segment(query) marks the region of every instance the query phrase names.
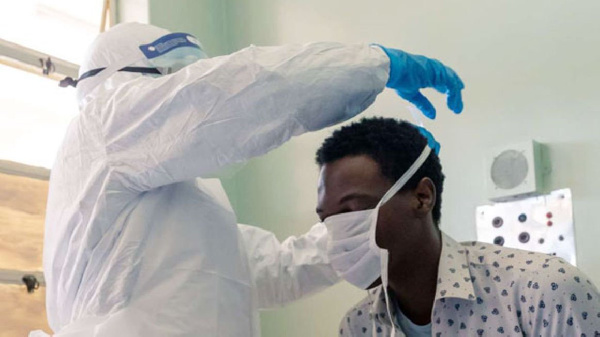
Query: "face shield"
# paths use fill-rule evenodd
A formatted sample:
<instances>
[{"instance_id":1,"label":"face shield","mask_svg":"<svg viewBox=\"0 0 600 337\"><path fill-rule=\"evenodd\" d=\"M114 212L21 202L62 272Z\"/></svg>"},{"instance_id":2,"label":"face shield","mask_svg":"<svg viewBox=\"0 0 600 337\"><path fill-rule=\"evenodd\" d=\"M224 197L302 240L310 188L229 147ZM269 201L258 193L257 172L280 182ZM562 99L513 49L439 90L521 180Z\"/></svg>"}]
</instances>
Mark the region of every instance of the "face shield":
<instances>
[{"instance_id":1,"label":"face shield","mask_svg":"<svg viewBox=\"0 0 600 337\"><path fill-rule=\"evenodd\" d=\"M201 59L208 57L203 50L201 45L195 37L186 33L172 33L163 36L156 40L150 43L140 45L127 55L116 62L106 67L92 69L82 74L78 79L66 78L58 84L63 87L72 86L77 87L81 92L85 93L89 92L95 87L116 72L131 72L157 76L172 74L189 65ZM132 66L141 63L148 66Z\"/></svg>"},{"instance_id":2,"label":"face shield","mask_svg":"<svg viewBox=\"0 0 600 337\"><path fill-rule=\"evenodd\" d=\"M202 49L198 40L192 35L184 33L173 33L164 36L153 42L148 44L140 45L139 48L149 63L153 65L158 72L163 75L174 73L188 65L207 57Z\"/></svg>"}]
</instances>

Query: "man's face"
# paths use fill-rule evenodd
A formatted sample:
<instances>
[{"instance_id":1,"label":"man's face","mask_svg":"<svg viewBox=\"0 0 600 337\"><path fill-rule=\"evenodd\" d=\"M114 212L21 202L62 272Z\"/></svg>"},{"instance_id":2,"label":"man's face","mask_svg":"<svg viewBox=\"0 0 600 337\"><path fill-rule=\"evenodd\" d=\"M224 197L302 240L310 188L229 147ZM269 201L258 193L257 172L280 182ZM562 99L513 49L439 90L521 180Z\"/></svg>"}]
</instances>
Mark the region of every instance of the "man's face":
<instances>
[{"instance_id":1,"label":"man's face","mask_svg":"<svg viewBox=\"0 0 600 337\"><path fill-rule=\"evenodd\" d=\"M383 196L394 183L382 175L379 165L371 157L364 155L345 157L322 166L319 180L317 213L322 221L330 216L342 213L371 209L375 207ZM380 208L376 234L376 242L382 248L390 249L394 242L398 243L398 236L404 226L412 217L411 212L411 192L399 192Z\"/></svg>"}]
</instances>

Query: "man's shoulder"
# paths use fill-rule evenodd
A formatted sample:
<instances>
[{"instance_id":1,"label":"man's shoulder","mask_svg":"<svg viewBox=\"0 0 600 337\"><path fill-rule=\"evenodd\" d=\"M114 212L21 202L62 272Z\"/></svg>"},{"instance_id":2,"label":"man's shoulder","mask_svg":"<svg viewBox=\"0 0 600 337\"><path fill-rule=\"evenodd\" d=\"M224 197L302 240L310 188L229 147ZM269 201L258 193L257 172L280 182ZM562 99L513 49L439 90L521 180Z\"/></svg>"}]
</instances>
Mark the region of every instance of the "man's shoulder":
<instances>
[{"instance_id":1,"label":"man's shoulder","mask_svg":"<svg viewBox=\"0 0 600 337\"><path fill-rule=\"evenodd\" d=\"M503 247L491 244L474 241L460 243L468 253L471 267L490 271L492 275L509 275L521 289L556 289L560 284L563 288L568 288L584 286L595 288L590 280L577 268L558 256L512 248Z\"/></svg>"},{"instance_id":2,"label":"man's shoulder","mask_svg":"<svg viewBox=\"0 0 600 337\"><path fill-rule=\"evenodd\" d=\"M550 265L561 264L568 264L562 258L548 254L536 252L513 248L504 247L492 244L475 241L459 243L467 251L469 263L473 266L480 265L485 267L496 268L504 267L504 269L509 271L512 269L521 270L522 272L531 271L540 271L549 268Z\"/></svg>"}]
</instances>

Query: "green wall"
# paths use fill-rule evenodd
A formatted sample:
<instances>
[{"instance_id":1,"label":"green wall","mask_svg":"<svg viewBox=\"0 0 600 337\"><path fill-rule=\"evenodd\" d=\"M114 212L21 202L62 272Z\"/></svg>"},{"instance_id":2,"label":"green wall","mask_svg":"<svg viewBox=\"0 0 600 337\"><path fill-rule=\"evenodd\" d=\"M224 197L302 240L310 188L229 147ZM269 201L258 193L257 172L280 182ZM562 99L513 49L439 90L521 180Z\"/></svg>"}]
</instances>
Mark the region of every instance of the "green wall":
<instances>
[{"instance_id":1,"label":"green wall","mask_svg":"<svg viewBox=\"0 0 600 337\"><path fill-rule=\"evenodd\" d=\"M211 56L227 54L232 51L229 36L229 26L227 11L228 1L210 0L176 0L172 1L160 0L148 0L149 22L153 24L170 30L174 32L184 32L189 33L197 37L201 42L207 53Z\"/></svg>"}]
</instances>

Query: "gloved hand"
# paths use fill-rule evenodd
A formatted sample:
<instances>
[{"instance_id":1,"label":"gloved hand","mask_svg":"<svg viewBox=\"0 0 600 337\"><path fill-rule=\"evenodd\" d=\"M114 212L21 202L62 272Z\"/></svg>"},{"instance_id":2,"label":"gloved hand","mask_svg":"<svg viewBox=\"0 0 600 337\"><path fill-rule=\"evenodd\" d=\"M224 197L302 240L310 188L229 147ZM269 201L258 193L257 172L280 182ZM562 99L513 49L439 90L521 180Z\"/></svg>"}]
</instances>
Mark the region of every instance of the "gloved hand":
<instances>
[{"instance_id":1,"label":"gloved hand","mask_svg":"<svg viewBox=\"0 0 600 337\"><path fill-rule=\"evenodd\" d=\"M461 112L463 107L461 91L465 86L458 76L451 68L447 67L437 60L428 58L424 56L410 54L400 50L388 48L379 45L390 59L390 76L386 86L390 88L395 89L398 95L415 105L427 118L434 119L436 115L436 110L429 100L418 91L422 88L433 87L438 91L447 95L447 104L449 108L457 114Z\"/></svg>"}]
</instances>

